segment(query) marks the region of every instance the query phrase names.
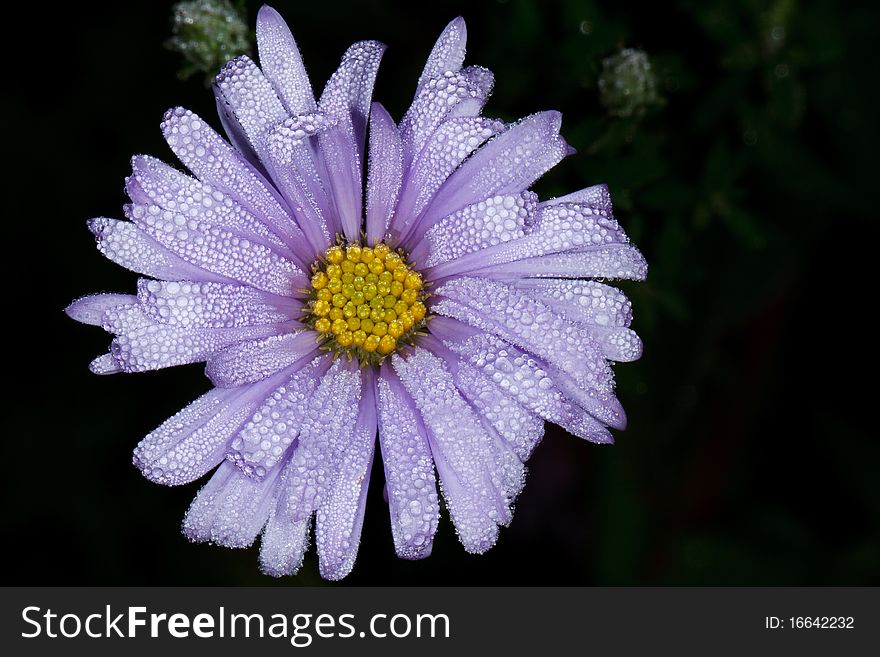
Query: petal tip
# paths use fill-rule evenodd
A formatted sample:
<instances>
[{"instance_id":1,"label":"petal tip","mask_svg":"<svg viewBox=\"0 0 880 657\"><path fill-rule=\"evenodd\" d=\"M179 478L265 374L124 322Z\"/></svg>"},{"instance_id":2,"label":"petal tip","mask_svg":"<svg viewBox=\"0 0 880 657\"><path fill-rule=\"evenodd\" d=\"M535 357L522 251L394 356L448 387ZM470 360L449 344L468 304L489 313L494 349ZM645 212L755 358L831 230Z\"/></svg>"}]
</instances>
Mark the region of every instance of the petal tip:
<instances>
[{"instance_id":1,"label":"petal tip","mask_svg":"<svg viewBox=\"0 0 880 657\"><path fill-rule=\"evenodd\" d=\"M78 322L85 323L82 317L82 302L85 297L75 300L67 305L62 311L71 319Z\"/></svg>"},{"instance_id":2,"label":"petal tip","mask_svg":"<svg viewBox=\"0 0 880 657\"><path fill-rule=\"evenodd\" d=\"M442 42L448 39L455 39L458 43L463 53L467 39L467 27L466 22L463 16L459 15L451 20L446 26L442 32L438 42Z\"/></svg>"},{"instance_id":3,"label":"petal tip","mask_svg":"<svg viewBox=\"0 0 880 657\"><path fill-rule=\"evenodd\" d=\"M263 3L258 11L257 18L259 20L262 18L276 18L281 19L280 13L267 3Z\"/></svg>"},{"instance_id":4,"label":"petal tip","mask_svg":"<svg viewBox=\"0 0 880 657\"><path fill-rule=\"evenodd\" d=\"M459 15L450 21L447 27L453 27L464 30L466 29L466 22L463 16Z\"/></svg>"},{"instance_id":5,"label":"petal tip","mask_svg":"<svg viewBox=\"0 0 880 657\"><path fill-rule=\"evenodd\" d=\"M269 32L277 30L283 31L275 34L283 34L283 32L291 32L287 23L278 11L268 4L263 4L258 11L256 21L256 30L258 41Z\"/></svg>"},{"instance_id":6,"label":"petal tip","mask_svg":"<svg viewBox=\"0 0 880 657\"><path fill-rule=\"evenodd\" d=\"M261 561L260 564L260 572L267 576L279 579L286 576L296 575L299 570L300 565L288 570L283 568L278 568L271 564Z\"/></svg>"},{"instance_id":7,"label":"petal tip","mask_svg":"<svg viewBox=\"0 0 880 657\"><path fill-rule=\"evenodd\" d=\"M329 581L340 581L350 574L353 569L354 561L347 559L342 561L332 560L325 560L319 559L319 571L322 578Z\"/></svg>"},{"instance_id":8,"label":"petal tip","mask_svg":"<svg viewBox=\"0 0 880 657\"><path fill-rule=\"evenodd\" d=\"M427 541L421 546L415 546L408 544L395 546L395 551L398 557L404 560L413 561L422 560L431 556L432 553L433 541Z\"/></svg>"},{"instance_id":9,"label":"petal tip","mask_svg":"<svg viewBox=\"0 0 880 657\"><path fill-rule=\"evenodd\" d=\"M89 369L93 374L102 375L108 375L123 372L124 368L113 358L112 354L108 353L101 356L93 360L89 365Z\"/></svg>"},{"instance_id":10,"label":"petal tip","mask_svg":"<svg viewBox=\"0 0 880 657\"><path fill-rule=\"evenodd\" d=\"M86 224L88 229L99 243L106 237L105 232L114 222L127 223L105 217L96 217L91 219L87 220Z\"/></svg>"}]
</instances>

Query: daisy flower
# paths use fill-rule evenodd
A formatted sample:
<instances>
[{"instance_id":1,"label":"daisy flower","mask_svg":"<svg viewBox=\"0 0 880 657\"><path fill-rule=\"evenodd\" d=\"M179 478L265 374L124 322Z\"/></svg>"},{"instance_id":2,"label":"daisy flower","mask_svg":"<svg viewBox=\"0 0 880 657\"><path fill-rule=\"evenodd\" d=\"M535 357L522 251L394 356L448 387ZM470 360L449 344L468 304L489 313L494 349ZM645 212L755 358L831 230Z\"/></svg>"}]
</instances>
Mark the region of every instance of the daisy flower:
<instances>
[{"instance_id":1,"label":"daisy flower","mask_svg":"<svg viewBox=\"0 0 880 657\"><path fill-rule=\"evenodd\" d=\"M440 515L439 490L466 551L481 554L494 544L524 483L525 463L550 421L596 444L613 442L608 428L624 428L625 415L615 396L610 361L633 361L642 353L626 296L600 280L644 278L647 264L614 219L607 187L599 185L543 202L528 187L573 151L559 134L561 114L542 111L512 124L480 116L494 83L490 70L463 64L467 28L461 17L448 24L430 54L409 109L398 123L370 96L384 45L370 40L351 45L317 101L292 34L278 13L265 5L256 19L260 67L244 55L226 64L213 85L225 140L205 120L180 107L166 112L161 128L170 147L192 176L148 156L134 157L124 220L97 218L88 223L103 256L142 275L135 294L97 294L77 300L66 311L78 321L101 326L114 335L109 351L90 365L94 373L137 372L203 361L213 388L145 437L134 451L134 463L149 480L166 485L187 484L215 470L186 513L182 531L192 540L244 548L261 536L260 562L264 573L276 576L296 573L313 533L322 577L339 580L351 571L358 549L373 458L382 458L392 535L398 556L417 560L430 554Z\"/></svg>"}]
</instances>

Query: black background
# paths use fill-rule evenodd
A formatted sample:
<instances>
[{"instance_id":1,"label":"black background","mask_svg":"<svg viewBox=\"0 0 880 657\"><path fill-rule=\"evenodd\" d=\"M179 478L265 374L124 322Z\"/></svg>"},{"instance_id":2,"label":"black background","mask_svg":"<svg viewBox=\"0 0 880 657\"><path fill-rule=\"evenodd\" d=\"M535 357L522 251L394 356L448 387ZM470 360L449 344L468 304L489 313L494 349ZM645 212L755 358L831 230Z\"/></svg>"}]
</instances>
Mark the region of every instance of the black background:
<instances>
[{"instance_id":1,"label":"black background","mask_svg":"<svg viewBox=\"0 0 880 657\"><path fill-rule=\"evenodd\" d=\"M591 446L551 426L534 456L513 524L485 557L465 555L445 517L430 560L412 563L395 558L376 463L358 562L345 584L801 584L877 584L880 580L880 454L873 419L877 386L874 340L877 151L876 6L839 3L677 2L433 2L414 10L412 3L275 3L295 31L314 85L319 89L350 42L373 37L389 44L375 94L398 119L405 110L429 47L447 21L460 13L469 21L469 60L496 71L496 91L486 113L508 119L549 108L564 112L563 135L580 151L539 182L542 197L608 181L621 222L652 265L647 284L626 285L647 350L641 362L617 366L620 396L631 422L614 447ZM147 152L174 161L157 128L164 110L180 103L213 120L213 99L198 77L179 81L180 56L161 47L169 35L169 9L164 3L21 4L4 16L4 277L3 540L11 554L3 583L138 585L177 584L318 584L316 558L310 553L299 576L278 582L258 574L255 549L239 552L188 543L179 532L180 519L199 484L167 490L145 481L130 463L130 452L140 437L209 387L199 365L138 375L92 376L85 365L109 344L106 334L68 320L61 311L73 298L95 291L132 292L136 276L99 257L84 223L90 216L120 216L129 156ZM623 46L641 47L652 57L665 103L638 120L613 119L598 101L596 81L603 59ZM781 24L785 39L767 40ZM248 3L250 25L259 3Z\"/></svg>"}]
</instances>

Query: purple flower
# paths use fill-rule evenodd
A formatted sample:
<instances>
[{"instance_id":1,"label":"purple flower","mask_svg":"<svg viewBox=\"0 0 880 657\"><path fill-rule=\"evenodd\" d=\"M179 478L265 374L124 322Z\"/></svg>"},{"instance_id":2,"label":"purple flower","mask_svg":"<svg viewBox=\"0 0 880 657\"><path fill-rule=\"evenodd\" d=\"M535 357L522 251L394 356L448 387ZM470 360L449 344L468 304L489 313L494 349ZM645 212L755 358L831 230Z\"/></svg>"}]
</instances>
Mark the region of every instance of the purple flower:
<instances>
[{"instance_id":1,"label":"purple flower","mask_svg":"<svg viewBox=\"0 0 880 657\"><path fill-rule=\"evenodd\" d=\"M192 177L148 156L134 157L124 221L99 217L89 224L105 257L143 275L135 295L103 294L79 298L66 312L78 321L102 326L114 336L109 352L90 364L95 373L137 372L204 360L214 388L153 431L135 449L134 462L149 480L168 485L186 484L217 468L186 514L183 531L191 540L245 548L262 533L260 560L265 573L278 576L297 572L313 525L322 577L339 580L351 571L356 556L378 431L395 550L404 559L428 557L439 519L438 482L464 549L480 554L494 544L524 483L524 463L541 437L546 420L597 444L613 442L607 427L624 428L625 415L615 396L610 362L638 359L642 345L630 326L632 306L621 292L595 279L644 279L647 264L613 218L607 187L600 185L542 202L528 189L533 182L572 151L559 134L560 113L540 112L511 125L479 115L494 83L490 70L463 66L466 32L462 18L450 22L429 56L410 108L398 124L370 95L384 45L369 40L350 47L317 103L290 30L273 8L260 9L257 32L261 68L245 56L232 61L218 74L214 90L227 142L192 112L178 107L166 113L161 130ZM361 170L367 160L365 200Z\"/></svg>"}]
</instances>

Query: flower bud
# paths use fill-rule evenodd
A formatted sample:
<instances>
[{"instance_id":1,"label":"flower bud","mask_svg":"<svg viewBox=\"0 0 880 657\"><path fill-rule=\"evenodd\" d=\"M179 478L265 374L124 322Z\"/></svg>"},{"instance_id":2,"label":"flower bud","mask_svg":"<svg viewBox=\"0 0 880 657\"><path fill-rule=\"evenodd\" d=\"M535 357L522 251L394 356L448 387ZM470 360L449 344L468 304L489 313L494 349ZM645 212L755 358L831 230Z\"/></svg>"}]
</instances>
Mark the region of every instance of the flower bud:
<instances>
[{"instance_id":1,"label":"flower bud","mask_svg":"<svg viewBox=\"0 0 880 657\"><path fill-rule=\"evenodd\" d=\"M598 81L600 101L612 116L625 117L641 115L648 108L661 102L656 90L656 79L647 55L643 51L635 49L624 49L603 61L603 68Z\"/></svg>"},{"instance_id":2,"label":"flower bud","mask_svg":"<svg viewBox=\"0 0 880 657\"><path fill-rule=\"evenodd\" d=\"M182 54L186 61L180 72L181 78L187 78L194 74L199 73L206 75L208 84L216 73L228 60L251 50L251 38L248 28L241 15L241 11L228 0L186 0L176 3L173 8L172 25L172 37L165 43L166 47Z\"/></svg>"}]
</instances>

